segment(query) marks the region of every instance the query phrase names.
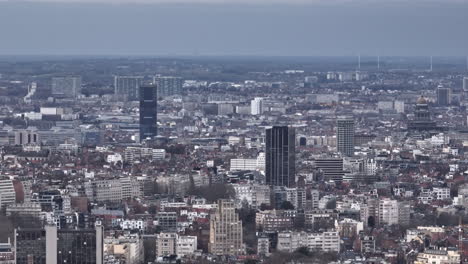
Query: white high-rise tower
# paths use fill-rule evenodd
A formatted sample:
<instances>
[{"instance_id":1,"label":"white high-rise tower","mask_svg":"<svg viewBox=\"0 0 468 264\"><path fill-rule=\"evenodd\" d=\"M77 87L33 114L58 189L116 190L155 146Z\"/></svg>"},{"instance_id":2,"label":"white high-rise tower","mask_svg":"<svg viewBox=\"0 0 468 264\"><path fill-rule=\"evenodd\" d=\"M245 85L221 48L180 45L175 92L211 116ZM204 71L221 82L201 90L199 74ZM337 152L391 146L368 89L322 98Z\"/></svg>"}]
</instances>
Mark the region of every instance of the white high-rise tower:
<instances>
[{"instance_id":1,"label":"white high-rise tower","mask_svg":"<svg viewBox=\"0 0 468 264\"><path fill-rule=\"evenodd\" d=\"M251 114L254 115L261 115L263 112L263 98L257 97L251 101Z\"/></svg>"}]
</instances>

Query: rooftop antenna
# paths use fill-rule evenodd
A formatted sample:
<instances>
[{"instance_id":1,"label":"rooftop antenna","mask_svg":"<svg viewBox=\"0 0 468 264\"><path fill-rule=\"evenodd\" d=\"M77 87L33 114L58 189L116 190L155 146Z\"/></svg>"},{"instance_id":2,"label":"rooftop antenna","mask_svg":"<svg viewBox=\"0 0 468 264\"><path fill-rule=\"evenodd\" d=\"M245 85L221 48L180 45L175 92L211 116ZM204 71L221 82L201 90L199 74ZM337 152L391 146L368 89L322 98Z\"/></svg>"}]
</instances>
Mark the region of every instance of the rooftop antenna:
<instances>
[{"instance_id":1,"label":"rooftop antenna","mask_svg":"<svg viewBox=\"0 0 468 264\"><path fill-rule=\"evenodd\" d=\"M361 56L362 55L358 54L358 68L360 71L361 67Z\"/></svg>"},{"instance_id":2,"label":"rooftop antenna","mask_svg":"<svg viewBox=\"0 0 468 264\"><path fill-rule=\"evenodd\" d=\"M430 72L434 71L433 70L433 56L430 56Z\"/></svg>"}]
</instances>

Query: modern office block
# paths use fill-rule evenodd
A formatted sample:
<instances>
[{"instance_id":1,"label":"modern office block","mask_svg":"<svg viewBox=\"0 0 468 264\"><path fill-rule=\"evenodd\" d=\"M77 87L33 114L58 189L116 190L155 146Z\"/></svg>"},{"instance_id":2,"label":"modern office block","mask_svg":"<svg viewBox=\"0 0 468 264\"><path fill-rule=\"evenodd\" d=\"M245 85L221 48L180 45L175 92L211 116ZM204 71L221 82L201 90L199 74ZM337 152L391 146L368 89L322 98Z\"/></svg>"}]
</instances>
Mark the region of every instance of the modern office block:
<instances>
[{"instance_id":1,"label":"modern office block","mask_svg":"<svg viewBox=\"0 0 468 264\"><path fill-rule=\"evenodd\" d=\"M440 106L447 106L451 104L451 89L449 88L444 87L440 85L439 85L437 89L437 104Z\"/></svg>"},{"instance_id":2,"label":"modern office block","mask_svg":"<svg viewBox=\"0 0 468 264\"><path fill-rule=\"evenodd\" d=\"M182 92L183 81L182 78L178 77L166 76L157 76L153 77L153 83L158 86L157 91L158 96L162 97L171 96L177 94L181 94Z\"/></svg>"},{"instance_id":3,"label":"modern office block","mask_svg":"<svg viewBox=\"0 0 468 264\"><path fill-rule=\"evenodd\" d=\"M156 124L157 120L157 87L153 85L144 85L139 87L140 107L139 119L140 129L140 141L150 138L154 138L157 134L157 128Z\"/></svg>"},{"instance_id":4,"label":"modern office block","mask_svg":"<svg viewBox=\"0 0 468 264\"><path fill-rule=\"evenodd\" d=\"M52 79L52 95L56 97L65 98L74 98L78 96L81 92L81 77L55 77L53 78Z\"/></svg>"},{"instance_id":5,"label":"modern office block","mask_svg":"<svg viewBox=\"0 0 468 264\"><path fill-rule=\"evenodd\" d=\"M254 98L251 102L251 114L254 115L261 115L263 112L263 98L256 97L258 98Z\"/></svg>"},{"instance_id":6,"label":"modern office block","mask_svg":"<svg viewBox=\"0 0 468 264\"><path fill-rule=\"evenodd\" d=\"M19 228L15 230L16 264L27 264L31 263L38 264L75 263L103 264L103 226L96 226L95 229L59 229L55 226L47 226L44 228Z\"/></svg>"},{"instance_id":7,"label":"modern office block","mask_svg":"<svg viewBox=\"0 0 468 264\"><path fill-rule=\"evenodd\" d=\"M337 121L336 133L337 135L337 148L338 152L339 152L346 156L353 156L354 154L354 119L351 117L339 117Z\"/></svg>"},{"instance_id":8,"label":"modern office block","mask_svg":"<svg viewBox=\"0 0 468 264\"><path fill-rule=\"evenodd\" d=\"M266 130L266 184L274 186L285 186L290 187L295 185L295 128L284 126L275 126Z\"/></svg>"},{"instance_id":9,"label":"modern office block","mask_svg":"<svg viewBox=\"0 0 468 264\"><path fill-rule=\"evenodd\" d=\"M120 99L127 101L134 101L139 99L139 88L142 84L143 80L143 76L114 76L114 93L117 98Z\"/></svg>"}]
</instances>

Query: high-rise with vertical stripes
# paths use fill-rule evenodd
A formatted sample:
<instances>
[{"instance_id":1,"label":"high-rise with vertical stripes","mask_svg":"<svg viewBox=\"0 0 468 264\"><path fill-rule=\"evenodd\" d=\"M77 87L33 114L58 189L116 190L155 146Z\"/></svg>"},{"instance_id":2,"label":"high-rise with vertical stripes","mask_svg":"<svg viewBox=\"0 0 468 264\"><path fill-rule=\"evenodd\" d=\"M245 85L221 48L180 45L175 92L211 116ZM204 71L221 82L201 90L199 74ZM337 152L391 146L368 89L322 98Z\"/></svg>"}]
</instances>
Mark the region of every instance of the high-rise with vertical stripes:
<instances>
[{"instance_id":1,"label":"high-rise with vertical stripes","mask_svg":"<svg viewBox=\"0 0 468 264\"><path fill-rule=\"evenodd\" d=\"M157 120L157 86L153 85L143 85L139 87L139 94L140 100L139 109L140 141L150 138L150 139L154 138L157 134L157 128L156 124Z\"/></svg>"},{"instance_id":2,"label":"high-rise with vertical stripes","mask_svg":"<svg viewBox=\"0 0 468 264\"><path fill-rule=\"evenodd\" d=\"M338 152L339 152L345 156L354 156L354 134L355 130L354 125L354 119L351 117L339 117L337 120L336 130L337 138L337 148Z\"/></svg>"},{"instance_id":3,"label":"high-rise with vertical stripes","mask_svg":"<svg viewBox=\"0 0 468 264\"><path fill-rule=\"evenodd\" d=\"M266 130L266 168L265 166L266 174L266 184L273 186L282 186L291 187L295 185L295 129L287 126L275 126Z\"/></svg>"}]
</instances>

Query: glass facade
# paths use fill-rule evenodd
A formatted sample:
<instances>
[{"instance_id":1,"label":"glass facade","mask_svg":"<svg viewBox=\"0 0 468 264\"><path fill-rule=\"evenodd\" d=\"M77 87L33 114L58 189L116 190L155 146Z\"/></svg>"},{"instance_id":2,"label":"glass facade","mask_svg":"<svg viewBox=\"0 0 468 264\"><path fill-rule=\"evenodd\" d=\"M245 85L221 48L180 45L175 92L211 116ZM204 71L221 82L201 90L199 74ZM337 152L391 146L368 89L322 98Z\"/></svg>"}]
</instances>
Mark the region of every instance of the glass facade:
<instances>
[{"instance_id":1,"label":"glass facade","mask_svg":"<svg viewBox=\"0 0 468 264\"><path fill-rule=\"evenodd\" d=\"M285 126L277 126L266 130L266 184L273 186L282 186L291 187L295 185L295 129Z\"/></svg>"},{"instance_id":2,"label":"glass facade","mask_svg":"<svg viewBox=\"0 0 468 264\"><path fill-rule=\"evenodd\" d=\"M157 117L157 91L156 86L141 86L139 95L140 97L140 114L139 118L140 130L140 141L141 141L147 138L154 138L157 134L157 129L156 125Z\"/></svg>"},{"instance_id":3,"label":"glass facade","mask_svg":"<svg viewBox=\"0 0 468 264\"><path fill-rule=\"evenodd\" d=\"M41 229L20 229L16 231L16 264L27 264L31 263L38 264L46 264L46 234L45 230Z\"/></svg>"},{"instance_id":4,"label":"glass facade","mask_svg":"<svg viewBox=\"0 0 468 264\"><path fill-rule=\"evenodd\" d=\"M58 235L57 246L57 263L65 263L88 264L96 264L96 234L95 230L58 230L57 237Z\"/></svg>"}]
</instances>

